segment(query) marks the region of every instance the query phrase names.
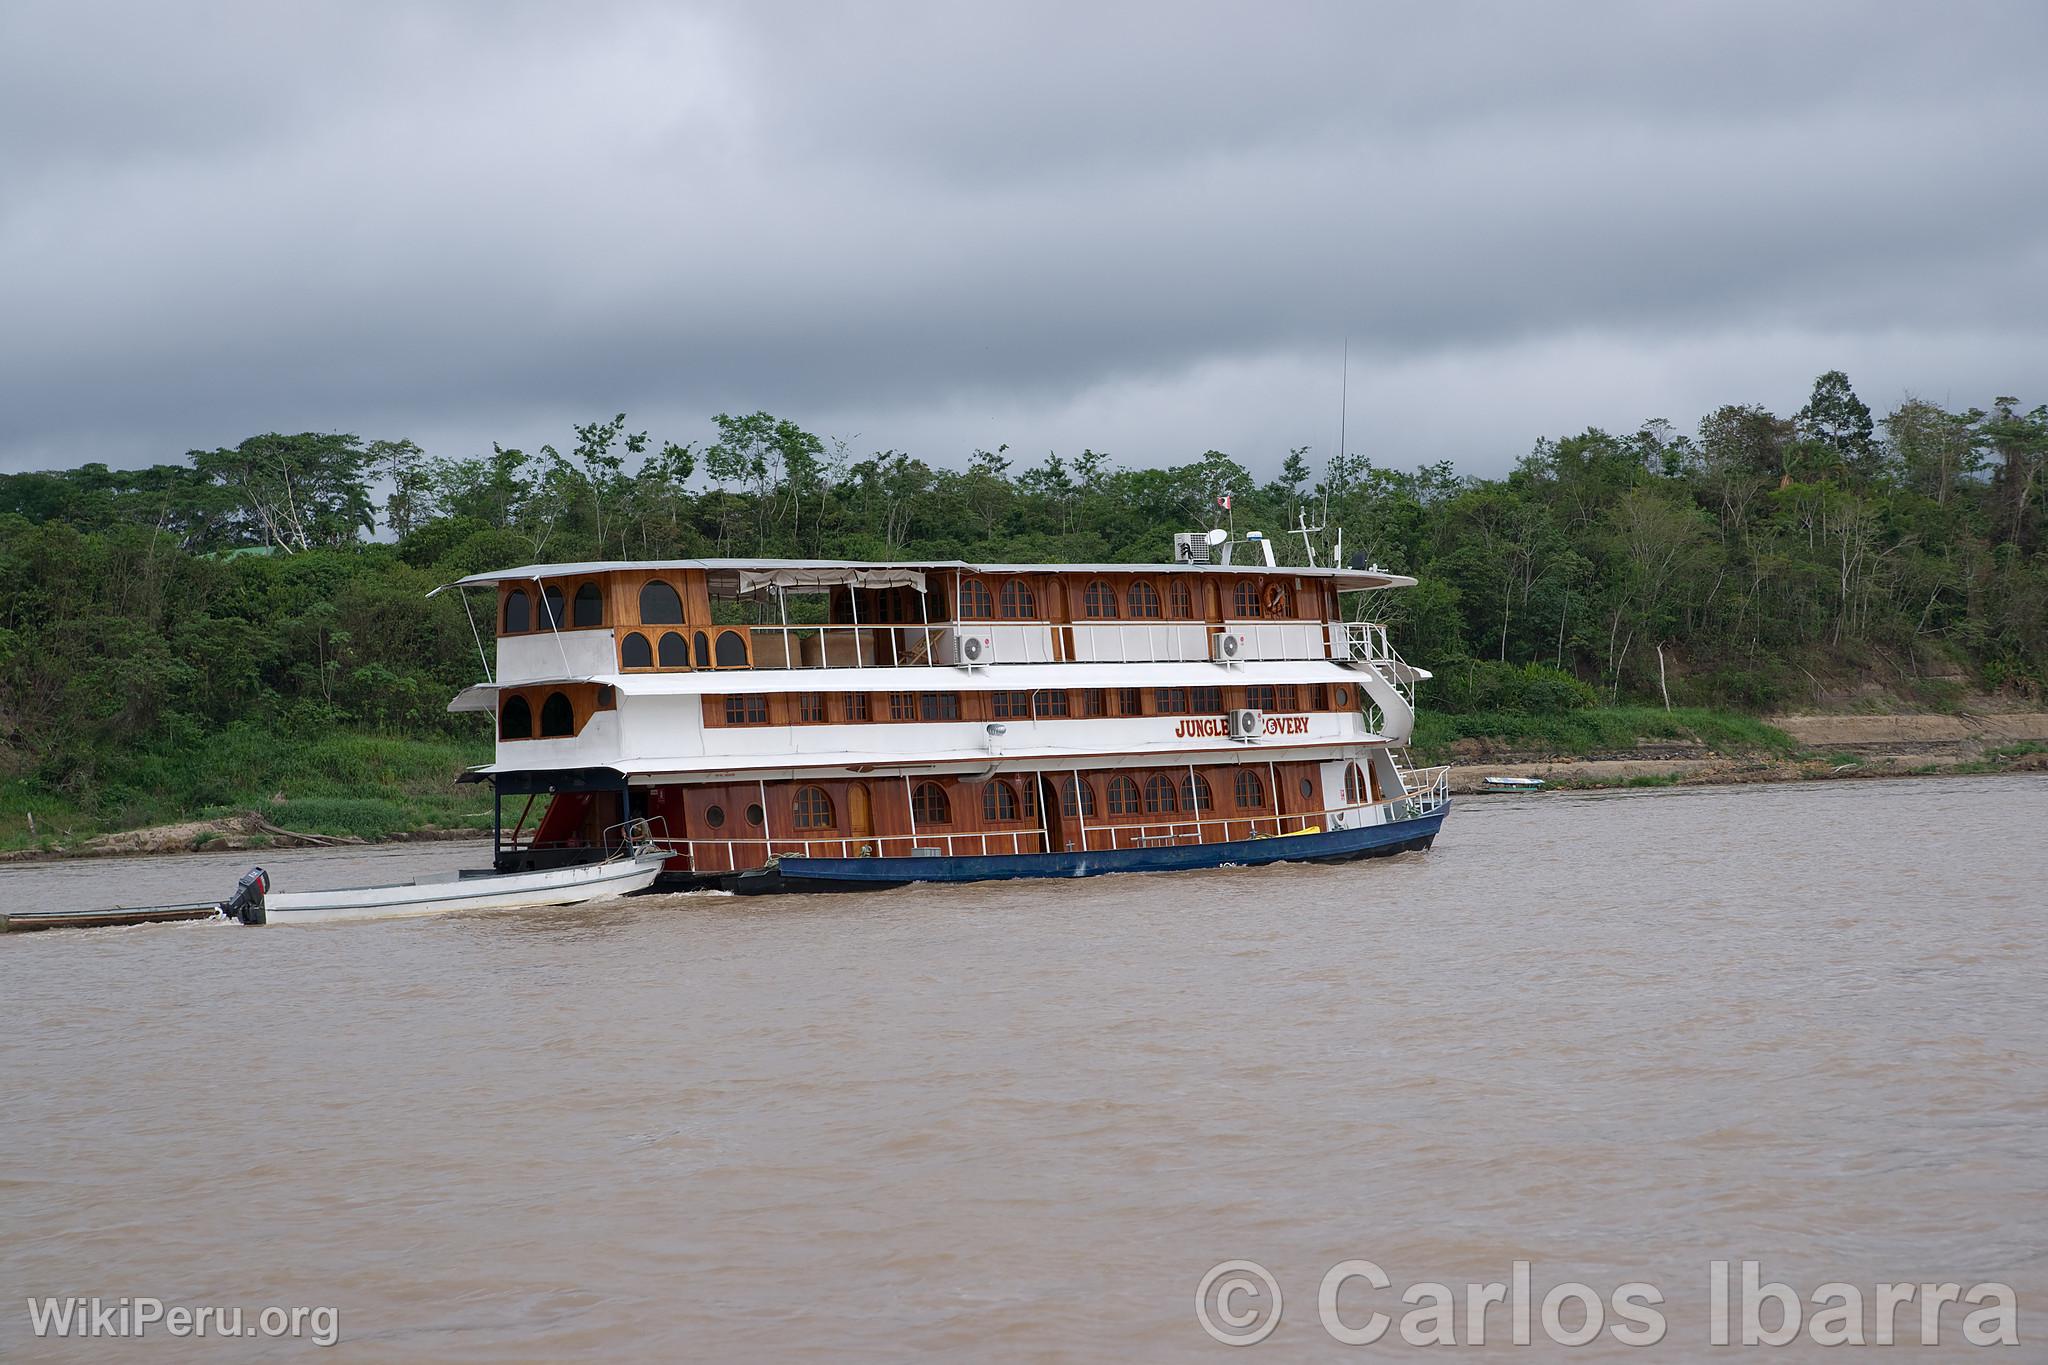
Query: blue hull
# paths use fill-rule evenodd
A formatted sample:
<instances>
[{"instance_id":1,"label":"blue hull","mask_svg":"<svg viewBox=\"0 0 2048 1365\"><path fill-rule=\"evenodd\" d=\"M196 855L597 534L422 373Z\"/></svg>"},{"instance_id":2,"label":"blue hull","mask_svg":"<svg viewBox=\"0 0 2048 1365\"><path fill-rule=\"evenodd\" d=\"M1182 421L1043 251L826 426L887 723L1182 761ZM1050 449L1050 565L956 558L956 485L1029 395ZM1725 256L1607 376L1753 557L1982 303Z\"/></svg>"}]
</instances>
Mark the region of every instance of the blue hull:
<instances>
[{"instance_id":1,"label":"blue hull","mask_svg":"<svg viewBox=\"0 0 2048 1365\"><path fill-rule=\"evenodd\" d=\"M877 889L921 882L965 882L1030 878L1071 878L1118 873L1197 870L1222 866L1252 866L1283 862L1339 862L1429 848L1450 809L1448 801L1426 816L1363 828L1205 844L1068 852L953 857L829 858L783 857L773 866L738 874L726 884L741 894L771 894L795 891Z\"/></svg>"}]
</instances>

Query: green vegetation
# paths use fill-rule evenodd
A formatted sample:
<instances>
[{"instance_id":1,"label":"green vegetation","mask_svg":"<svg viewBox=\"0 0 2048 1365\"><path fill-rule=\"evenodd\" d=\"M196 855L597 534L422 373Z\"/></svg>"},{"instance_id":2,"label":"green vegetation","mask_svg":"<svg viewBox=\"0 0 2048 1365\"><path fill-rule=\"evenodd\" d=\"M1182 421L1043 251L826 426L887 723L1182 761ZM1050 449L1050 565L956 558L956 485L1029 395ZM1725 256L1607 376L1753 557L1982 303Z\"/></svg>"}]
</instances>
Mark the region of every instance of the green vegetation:
<instances>
[{"instance_id":1,"label":"green vegetation","mask_svg":"<svg viewBox=\"0 0 2048 1365\"><path fill-rule=\"evenodd\" d=\"M765 413L716 418L717 438L704 446L656 443L618 418L578 428L568 445L436 459L412 443L335 434L267 435L146 469L84 468L0 477L0 846L253 807L282 826L358 835L475 821L486 801L449 779L488 751L487 723L443 708L481 669L459 596L426 592L466 572L539 561L717 555L1086 562L1164 559L1172 530L1204 528L1227 493L1235 526L1271 534L1285 562L1302 562L1302 539L1284 534L1306 512L1323 564L1342 526L1345 549L1422 581L1358 609L1389 622L1408 659L1432 670L1418 746L1430 758L1465 740L1563 753L1625 752L1643 738L1783 753L1790 741L1749 717L1793 704L1953 705L1972 689L2037 701L2048 681L2048 410L2004 397L1963 412L1911 400L1878 422L1836 372L1792 418L1741 405L1718 409L1689 437L1662 423L1541 440L1504 479L1463 478L1443 463L1403 473L1342 453L1314 472L1300 449L1264 484L1222 451L1167 469L1131 469L1092 449L1020 468L1007 448L974 451L962 470L939 469L895 450L861 456Z\"/></svg>"},{"instance_id":2,"label":"green vegetation","mask_svg":"<svg viewBox=\"0 0 2048 1365\"><path fill-rule=\"evenodd\" d=\"M242 721L208 735L202 744L182 750L146 745L108 765L90 806L68 798L70 794L17 777L0 786L0 847L67 844L99 832L255 811L275 825L298 832L372 838L423 828L489 828L490 793L487 787L453 785L452 777L466 766L490 759L488 736L452 737L338 730L325 735L293 738ZM36 816L37 837L29 839L25 817Z\"/></svg>"}]
</instances>

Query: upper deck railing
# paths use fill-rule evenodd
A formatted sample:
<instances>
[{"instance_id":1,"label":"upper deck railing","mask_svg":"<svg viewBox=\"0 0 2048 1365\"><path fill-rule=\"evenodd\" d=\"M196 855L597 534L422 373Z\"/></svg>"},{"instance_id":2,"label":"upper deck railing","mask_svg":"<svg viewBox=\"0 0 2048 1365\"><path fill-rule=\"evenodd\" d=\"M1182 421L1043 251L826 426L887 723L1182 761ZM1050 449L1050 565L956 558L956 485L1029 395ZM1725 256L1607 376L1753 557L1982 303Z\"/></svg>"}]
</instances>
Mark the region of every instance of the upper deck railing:
<instances>
[{"instance_id":1,"label":"upper deck railing","mask_svg":"<svg viewBox=\"0 0 2048 1365\"><path fill-rule=\"evenodd\" d=\"M1340 661L1397 659L1382 623L1254 619L1216 622L1180 620L1086 620L1073 622L977 621L899 624L679 625L623 625L612 629L539 632L499 638L498 681L512 682L624 672L738 671L891 668L1061 663L1251 663L1332 659ZM642 650L637 662L628 642Z\"/></svg>"}]
</instances>

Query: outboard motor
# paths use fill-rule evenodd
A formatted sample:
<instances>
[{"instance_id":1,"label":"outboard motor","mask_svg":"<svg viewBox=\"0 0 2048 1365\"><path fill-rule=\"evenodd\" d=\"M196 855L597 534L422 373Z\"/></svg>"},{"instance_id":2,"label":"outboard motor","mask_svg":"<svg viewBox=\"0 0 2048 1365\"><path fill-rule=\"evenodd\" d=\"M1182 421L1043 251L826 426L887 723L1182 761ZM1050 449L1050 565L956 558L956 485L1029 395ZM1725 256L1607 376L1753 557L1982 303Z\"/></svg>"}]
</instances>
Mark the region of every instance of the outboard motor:
<instances>
[{"instance_id":1,"label":"outboard motor","mask_svg":"<svg viewBox=\"0 0 2048 1365\"><path fill-rule=\"evenodd\" d=\"M247 925L264 925L267 921L265 898L270 885L267 872L259 866L242 875L233 894L219 906L222 913Z\"/></svg>"}]
</instances>

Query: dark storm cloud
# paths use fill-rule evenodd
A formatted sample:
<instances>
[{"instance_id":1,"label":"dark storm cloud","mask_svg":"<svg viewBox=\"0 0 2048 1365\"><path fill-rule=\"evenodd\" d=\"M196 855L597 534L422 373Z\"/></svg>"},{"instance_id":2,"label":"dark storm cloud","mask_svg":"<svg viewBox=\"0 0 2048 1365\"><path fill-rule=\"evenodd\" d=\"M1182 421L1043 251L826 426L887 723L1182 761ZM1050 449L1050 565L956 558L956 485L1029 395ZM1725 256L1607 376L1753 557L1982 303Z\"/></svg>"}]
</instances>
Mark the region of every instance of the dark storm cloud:
<instances>
[{"instance_id":1,"label":"dark storm cloud","mask_svg":"<svg viewBox=\"0 0 2048 1365\"><path fill-rule=\"evenodd\" d=\"M1960 402L2038 390L2048 288L2048 103L2036 88L2048 14L2035 6L1020 6L14 6L0 17L0 463L159 459L275 426L413 435L446 452L561 437L569 421L623 409L664 435L697 435L710 411L769 407L827 432L951 461L974 444L1110 449L1130 460L1182 459L1217 444L1262 465L1291 444L1331 447L1340 337L1352 338L1354 447L1396 463L1443 456L1494 469L1542 433L1757 400L1791 408L1815 371L1842 365L1880 408L1910 389Z\"/></svg>"}]
</instances>

